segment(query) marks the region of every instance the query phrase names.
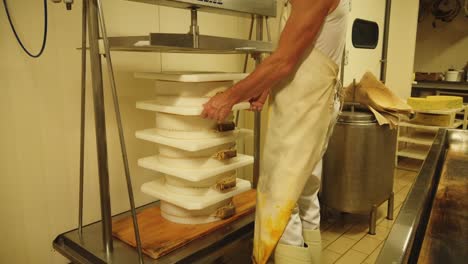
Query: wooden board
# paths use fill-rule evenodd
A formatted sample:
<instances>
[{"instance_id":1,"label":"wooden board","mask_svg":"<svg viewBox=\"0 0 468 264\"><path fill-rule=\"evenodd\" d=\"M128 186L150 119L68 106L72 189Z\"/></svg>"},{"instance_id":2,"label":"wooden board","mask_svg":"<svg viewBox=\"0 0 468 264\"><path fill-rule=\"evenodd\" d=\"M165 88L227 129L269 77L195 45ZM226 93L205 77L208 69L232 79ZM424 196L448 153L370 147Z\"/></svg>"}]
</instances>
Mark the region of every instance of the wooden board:
<instances>
[{"instance_id":1,"label":"wooden board","mask_svg":"<svg viewBox=\"0 0 468 264\"><path fill-rule=\"evenodd\" d=\"M174 223L170 222L162 217L160 211L160 207L153 207L145 209L137 214L140 231L143 252L152 258L156 259L184 246L210 233L234 222L248 215L252 214L255 210L256 194L255 190L250 190L233 198L233 202L236 207L236 213L233 217L213 223L196 225L187 225ZM136 247L134 235L134 231L131 217L127 217L113 222L113 235L117 238L130 245Z\"/></svg>"},{"instance_id":2,"label":"wooden board","mask_svg":"<svg viewBox=\"0 0 468 264\"><path fill-rule=\"evenodd\" d=\"M468 259L468 153L458 153L450 150L447 155L434 201L420 254L418 263L467 263Z\"/></svg>"}]
</instances>

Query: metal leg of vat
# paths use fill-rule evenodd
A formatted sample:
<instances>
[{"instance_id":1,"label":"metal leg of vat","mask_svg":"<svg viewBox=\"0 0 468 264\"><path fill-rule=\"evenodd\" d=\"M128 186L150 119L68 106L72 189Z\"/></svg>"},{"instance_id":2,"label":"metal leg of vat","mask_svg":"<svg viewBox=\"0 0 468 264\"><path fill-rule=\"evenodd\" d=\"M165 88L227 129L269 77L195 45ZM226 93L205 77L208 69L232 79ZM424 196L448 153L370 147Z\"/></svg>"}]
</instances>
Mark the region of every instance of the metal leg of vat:
<instances>
[{"instance_id":1,"label":"metal leg of vat","mask_svg":"<svg viewBox=\"0 0 468 264\"><path fill-rule=\"evenodd\" d=\"M370 215L369 224L369 232L367 232L371 235L375 235L376 234L376 230L377 212L377 208L379 208L375 205L373 205L372 208Z\"/></svg>"},{"instance_id":2,"label":"metal leg of vat","mask_svg":"<svg viewBox=\"0 0 468 264\"><path fill-rule=\"evenodd\" d=\"M320 216L322 220L327 220L328 218L327 208L325 204L321 202L320 197L320 192L319 195L317 196L319 196Z\"/></svg>"},{"instance_id":3,"label":"metal leg of vat","mask_svg":"<svg viewBox=\"0 0 468 264\"><path fill-rule=\"evenodd\" d=\"M393 220L394 216L393 214L394 210L394 195L393 191L390 195L389 199L388 200L387 215L387 219L389 220Z\"/></svg>"}]
</instances>

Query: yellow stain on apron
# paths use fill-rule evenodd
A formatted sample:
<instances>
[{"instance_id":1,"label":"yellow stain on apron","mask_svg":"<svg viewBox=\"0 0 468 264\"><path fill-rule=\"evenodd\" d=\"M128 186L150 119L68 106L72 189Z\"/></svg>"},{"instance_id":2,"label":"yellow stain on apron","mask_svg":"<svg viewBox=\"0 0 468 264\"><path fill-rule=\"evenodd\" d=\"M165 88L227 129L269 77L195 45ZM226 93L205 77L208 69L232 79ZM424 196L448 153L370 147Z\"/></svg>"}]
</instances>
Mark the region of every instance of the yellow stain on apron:
<instances>
[{"instance_id":1,"label":"yellow stain on apron","mask_svg":"<svg viewBox=\"0 0 468 264\"><path fill-rule=\"evenodd\" d=\"M267 262L283 233L298 199L307 181L316 165L322 158L333 123L338 70L338 66L328 57L311 46L303 58L294 75L272 90L268 119L268 126L261 173L257 191L257 206L254 237L254 261L259 264L263 264ZM290 13L290 5L285 5L281 21L281 26L285 25Z\"/></svg>"}]
</instances>

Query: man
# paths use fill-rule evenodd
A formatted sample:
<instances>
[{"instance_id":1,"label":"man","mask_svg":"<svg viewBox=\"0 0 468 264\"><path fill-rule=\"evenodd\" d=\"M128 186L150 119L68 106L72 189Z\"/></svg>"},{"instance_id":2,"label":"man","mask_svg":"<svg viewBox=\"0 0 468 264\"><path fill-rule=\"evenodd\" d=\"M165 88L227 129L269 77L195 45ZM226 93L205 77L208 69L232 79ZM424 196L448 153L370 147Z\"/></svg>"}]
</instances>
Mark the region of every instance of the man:
<instances>
[{"instance_id":1,"label":"man","mask_svg":"<svg viewBox=\"0 0 468 264\"><path fill-rule=\"evenodd\" d=\"M320 263L321 242L319 227L319 210L317 196L320 180L321 168L319 164L325 150L339 108L337 76L345 41L345 35L347 24L348 0L286 0L280 21L282 30L276 51L272 54L247 77L225 92L214 97L204 106L203 117L212 119L222 122L229 114L234 104L250 100L252 109L260 111L267 97L271 92L271 101L262 170L257 191L257 207L254 243L254 262L263 264L267 262L275 250L274 259L276 264L313 263Z\"/></svg>"}]
</instances>

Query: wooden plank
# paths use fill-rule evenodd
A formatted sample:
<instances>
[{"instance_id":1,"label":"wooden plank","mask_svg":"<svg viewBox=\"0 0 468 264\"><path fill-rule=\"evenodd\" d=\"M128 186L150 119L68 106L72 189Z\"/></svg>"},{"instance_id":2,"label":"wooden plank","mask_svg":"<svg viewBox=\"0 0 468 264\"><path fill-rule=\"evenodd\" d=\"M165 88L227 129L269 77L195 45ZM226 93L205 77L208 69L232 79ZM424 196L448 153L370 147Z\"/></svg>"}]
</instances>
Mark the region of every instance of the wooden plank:
<instances>
[{"instance_id":1,"label":"wooden plank","mask_svg":"<svg viewBox=\"0 0 468 264\"><path fill-rule=\"evenodd\" d=\"M233 202L236 207L236 213L233 217L220 221L212 223L196 225L186 225L169 222L161 216L160 207L154 207L148 208L138 213L138 221L139 225L143 251L144 253L154 259L156 259L184 246L216 230L232 223L241 218L251 214L255 212L256 194L255 190L250 190L233 198ZM117 238L130 245L136 247L134 235L134 231L131 217L127 217L113 222L113 235Z\"/></svg>"},{"instance_id":2,"label":"wooden plank","mask_svg":"<svg viewBox=\"0 0 468 264\"><path fill-rule=\"evenodd\" d=\"M415 136L414 137L404 136L402 137L400 137L399 140L401 142L405 142L410 143L423 145L430 146L432 145L433 141L434 138L427 138L419 137L419 138Z\"/></svg>"},{"instance_id":3,"label":"wooden plank","mask_svg":"<svg viewBox=\"0 0 468 264\"><path fill-rule=\"evenodd\" d=\"M397 151L397 155L399 156L412 158L420 160L425 160L429 151L429 147L428 146L412 144L402 149Z\"/></svg>"},{"instance_id":4,"label":"wooden plank","mask_svg":"<svg viewBox=\"0 0 468 264\"><path fill-rule=\"evenodd\" d=\"M454 125L455 119L455 112L448 114L440 114L426 113L422 113L416 112L416 114L414 118L409 121L412 123L431 126L451 127Z\"/></svg>"},{"instance_id":5,"label":"wooden plank","mask_svg":"<svg viewBox=\"0 0 468 264\"><path fill-rule=\"evenodd\" d=\"M453 128L451 129L457 128L463 125L464 122L465 121L456 119L453 124L453 125L449 127L439 126L432 126L426 125L416 124L405 122L401 122L400 121L399 126L406 127L417 128L422 130L437 131L441 128Z\"/></svg>"},{"instance_id":6,"label":"wooden plank","mask_svg":"<svg viewBox=\"0 0 468 264\"><path fill-rule=\"evenodd\" d=\"M446 159L437 190L434 201L420 254L418 263L466 263L468 256L468 174L468 153L458 153L450 150L447 154Z\"/></svg>"},{"instance_id":7,"label":"wooden plank","mask_svg":"<svg viewBox=\"0 0 468 264\"><path fill-rule=\"evenodd\" d=\"M422 166L423 162L423 161L415 159L404 157L398 157L397 164L397 168L403 170L418 172L419 172Z\"/></svg>"}]
</instances>

